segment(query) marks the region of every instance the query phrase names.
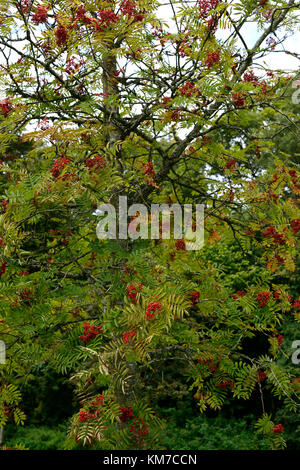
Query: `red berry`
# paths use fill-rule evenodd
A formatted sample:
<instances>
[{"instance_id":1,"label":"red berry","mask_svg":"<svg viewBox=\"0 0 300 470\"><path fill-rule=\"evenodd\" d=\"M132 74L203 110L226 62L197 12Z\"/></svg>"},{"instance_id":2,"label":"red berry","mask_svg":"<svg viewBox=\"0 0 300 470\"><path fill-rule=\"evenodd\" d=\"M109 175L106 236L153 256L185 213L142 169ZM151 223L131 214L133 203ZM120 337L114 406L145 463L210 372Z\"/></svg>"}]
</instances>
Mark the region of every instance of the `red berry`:
<instances>
[{"instance_id":1,"label":"red berry","mask_svg":"<svg viewBox=\"0 0 300 470\"><path fill-rule=\"evenodd\" d=\"M146 312L146 313L145 317L147 321L155 317L155 313L160 311L161 309L161 304L158 302L150 302L147 307Z\"/></svg>"},{"instance_id":2,"label":"red berry","mask_svg":"<svg viewBox=\"0 0 300 470\"><path fill-rule=\"evenodd\" d=\"M272 431L274 433L282 433L284 429L282 425L280 424L276 424L278 425L275 425Z\"/></svg>"},{"instance_id":3,"label":"red berry","mask_svg":"<svg viewBox=\"0 0 300 470\"><path fill-rule=\"evenodd\" d=\"M43 5L39 5L36 11L32 17L31 20L34 24L38 25L47 21L48 15L48 6Z\"/></svg>"},{"instance_id":4,"label":"red berry","mask_svg":"<svg viewBox=\"0 0 300 470\"><path fill-rule=\"evenodd\" d=\"M267 304L269 300L271 295L270 292L261 292L257 295L256 299L259 303L259 307L261 308L267 305Z\"/></svg>"},{"instance_id":5,"label":"red berry","mask_svg":"<svg viewBox=\"0 0 300 470\"><path fill-rule=\"evenodd\" d=\"M186 250L186 245L184 239L180 239L176 241L175 246L177 250Z\"/></svg>"}]
</instances>

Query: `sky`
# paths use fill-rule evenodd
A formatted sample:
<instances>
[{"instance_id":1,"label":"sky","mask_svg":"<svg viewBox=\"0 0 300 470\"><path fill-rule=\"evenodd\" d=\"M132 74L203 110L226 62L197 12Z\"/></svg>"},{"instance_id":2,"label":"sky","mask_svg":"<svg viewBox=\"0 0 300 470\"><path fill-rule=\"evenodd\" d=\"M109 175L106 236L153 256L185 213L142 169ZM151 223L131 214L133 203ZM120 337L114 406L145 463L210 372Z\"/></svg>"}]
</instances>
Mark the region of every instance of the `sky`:
<instances>
[{"instance_id":1,"label":"sky","mask_svg":"<svg viewBox=\"0 0 300 470\"><path fill-rule=\"evenodd\" d=\"M282 46L278 46L273 53L269 54L266 60L266 64L273 70L281 69L289 72L300 68L300 61L296 58L286 54L287 53L282 52ZM253 22L248 22L242 27L241 32L246 41L248 47L252 47L260 36L261 32L257 28L257 24ZM300 17L298 30L293 32L291 37L286 40L284 44L285 49L291 52L299 53L300 35ZM172 15L171 7L165 4L169 1L167 0L159 0L162 5L158 10L157 13L161 19L169 22ZM229 29L217 32L216 37L225 39L231 31ZM282 32L280 36L280 40L284 33ZM176 10L176 1L174 6ZM182 2L177 2L178 4ZM258 62L262 63L263 61Z\"/></svg>"},{"instance_id":2,"label":"sky","mask_svg":"<svg viewBox=\"0 0 300 470\"><path fill-rule=\"evenodd\" d=\"M276 50L263 59L257 61L256 63L261 64L265 63L267 67L271 68L273 70L283 70L288 73L299 69L299 60L292 56L282 52L283 47L280 45L274 49ZM248 47L252 47L262 32L257 30L257 24L253 22L248 22L242 27L241 31L247 43ZM298 53L299 51L298 44L300 43L300 17L298 30L288 34L292 37L287 38L283 45L287 51ZM171 25L172 23L171 19L173 15L172 9L168 4L169 0L160 0L161 6L157 11L158 17L166 21ZM216 36L222 39L226 39L231 32L229 29L217 31ZM20 57L16 54L12 54L11 59L14 61ZM182 2L175 0L175 10L177 5L182 5ZM5 97L3 91L1 94L1 83L0 85L0 99ZM280 32L280 38L283 36L284 32ZM172 26L167 29L172 32Z\"/></svg>"}]
</instances>

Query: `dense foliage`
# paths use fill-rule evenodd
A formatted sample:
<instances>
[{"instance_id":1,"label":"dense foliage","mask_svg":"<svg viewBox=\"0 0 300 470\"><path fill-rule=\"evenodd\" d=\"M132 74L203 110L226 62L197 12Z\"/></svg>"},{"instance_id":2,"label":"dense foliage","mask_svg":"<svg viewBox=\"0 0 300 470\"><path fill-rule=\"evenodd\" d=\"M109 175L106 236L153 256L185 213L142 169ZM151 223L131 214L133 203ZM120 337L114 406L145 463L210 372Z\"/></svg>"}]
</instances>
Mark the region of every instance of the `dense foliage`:
<instances>
[{"instance_id":1,"label":"dense foliage","mask_svg":"<svg viewBox=\"0 0 300 470\"><path fill-rule=\"evenodd\" d=\"M22 405L22 393L47 369L68 379L80 405L66 400L66 415L73 411L68 430L68 444L116 449L159 449L163 426L172 426L172 419L159 410L164 398L175 400L192 392L199 412L218 411L225 405L256 396L260 407L256 428L269 448L284 448L284 424L275 420L272 399L280 402L290 416L299 410L299 377L290 357L292 345L286 343L284 329L297 333L300 304L297 277L300 218L298 202L300 190L296 146L283 147L278 135L294 135L297 124L297 106L291 104L291 77L285 71L269 69L265 60L297 25L298 4L294 1L169 1L169 21L159 19L159 1L72 1L0 0L1 89L5 95L0 102L1 203L0 228L1 268L0 291L0 338L6 343L6 363L1 365L0 426L4 427L11 420L22 425L26 418ZM116 206L119 196L127 196L128 204L204 204L205 214L205 245L202 250L188 251L188 235L175 239L97 239L98 205L109 202ZM260 30L252 47L242 27L250 20ZM139 221L138 206L130 224ZM250 447L259 441L254 437Z\"/></svg>"}]
</instances>

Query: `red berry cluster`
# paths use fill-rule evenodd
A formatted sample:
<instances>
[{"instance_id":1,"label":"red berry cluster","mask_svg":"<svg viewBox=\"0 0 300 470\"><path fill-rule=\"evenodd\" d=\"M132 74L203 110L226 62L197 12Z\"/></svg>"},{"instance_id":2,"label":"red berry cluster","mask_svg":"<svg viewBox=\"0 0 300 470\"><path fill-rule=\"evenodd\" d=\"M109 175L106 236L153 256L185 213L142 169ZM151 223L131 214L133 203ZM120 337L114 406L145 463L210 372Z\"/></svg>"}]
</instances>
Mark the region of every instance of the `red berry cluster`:
<instances>
[{"instance_id":1,"label":"red berry cluster","mask_svg":"<svg viewBox=\"0 0 300 470\"><path fill-rule=\"evenodd\" d=\"M128 293L128 298L134 303L136 302L137 298L137 294L142 290L143 286L142 284L131 284L126 287L127 295Z\"/></svg>"},{"instance_id":2,"label":"red berry cluster","mask_svg":"<svg viewBox=\"0 0 300 470\"><path fill-rule=\"evenodd\" d=\"M293 302L293 308L298 309L300 309L300 300L295 299Z\"/></svg>"},{"instance_id":3,"label":"red berry cluster","mask_svg":"<svg viewBox=\"0 0 300 470\"><path fill-rule=\"evenodd\" d=\"M60 180L65 181L71 180L72 181L77 181L79 179L77 175L73 173L72 173L69 172L65 173L61 176L56 179Z\"/></svg>"},{"instance_id":4,"label":"red berry cluster","mask_svg":"<svg viewBox=\"0 0 300 470\"><path fill-rule=\"evenodd\" d=\"M206 368L213 374L217 374L216 373L218 369L219 362L217 359L217 361L213 359L197 359L197 362L202 365L207 367ZM228 380L220 379L218 378L214 385L215 385L216 388L220 388L226 390L228 387L232 391L234 387L234 383L232 380ZM195 396L195 398L200 398L196 396Z\"/></svg>"},{"instance_id":5,"label":"red berry cluster","mask_svg":"<svg viewBox=\"0 0 300 470\"><path fill-rule=\"evenodd\" d=\"M136 6L134 2L129 0L123 0L121 4L120 9L123 14L133 18L133 22L136 22L141 21L144 19L144 15L140 13L138 13Z\"/></svg>"},{"instance_id":6,"label":"red berry cluster","mask_svg":"<svg viewBox=\"0 0 300 470\"><path fill-rule=\"evenodd\" d=\"M189 42L189 35L185 35L182 39L178 40L175 41L177 46L180 57L184 58L185 57L191 52L191 45Z\"/></svg>"},{"instance_id":7,"label":"red berry cluster","mask_svg":"<svg viewBox=\"0 0 300 470\"><path fill-rule=\"evenodd\" d=\"M266 373L262 371L259 371L258 374L257 381L260 382L264 381L267 377Z\"/></svg>"},{"instance_id":8,"label":"red berry cluster","mask_svg":"<svg viewBox=\"0 0 300 470\"><path fill-rule=\"evenodd\" d=\"M89 420L94 420L97 418L101 417L101 413L100 413L99 409L103 404L104 399L103 395L99 394L94 401L91 402L91 405L89 410L87 411L81 410L79 413L78 421L80 424L85 422Z\"/></svg>"},{"instance_id":9,"label":"red berry cluster","mask_svg":"<svg viewBox=\"0 0 300 470\"><path fill-rule=\"evenodd\" d=\"M80 317L80 310L77 306L77 308L75 308L75 310L72 314L73 317L75 318Z\"/></svg>"},{"instance_id":10,"label":"red berry cluster","mask_svg":"<svg viewBox=\"0 0 300 470\"><path fill-rule=\"evenodd\" d=\"M133 329L128 332L124 332L123 335L123 339L124 343L127 343L131 338L135 336L137 332L136 333L136 329Z\"/></svg>"},{"instance_id":11,"label":"red berry cluster","mask_svg":"<svg viewBox=\"0 0 300 470\"><path fill-rule=\"evenodd\" d=\"M263 237L269 237L273 238L274 243L283 244L284 244L286 240L285 239L283 233L276 232L275 228L272 226L268 227L262 234Z\"/></svg>"},{"instance_id":12,"label":"red berry cluster","mask_svg":"<svg viewBox=\"0 0 300 470\"><path fill-rule=\"evenodd\" d=\"M65 45L68 39L68 34L66 29L63 25L59 25L56 29L55 31L56 41L58 47Z\"/></svg>"},{"instance_id":13,"label":"red berry cluster","mask_svg":"<svg viewBox=\"0 0 300 470\"><path fill-rule=\"evenodd\" d=\"M217 15L213 15L208 19L207 24L207 26L210 31L215 32L217 28L218 22L218 20Z\"/></svg>"},{"instance_id":14,"label":"red berry cluster","mask_svg":"<svg viewBox=\"0 0 300 470\"><path fill-rule=\"evenodd\" d=\"M238 92L233 94L233 103L236 108L240 108L245 106L245 102L246 94L244 93L240 93Z\"/></svg>"},{"instance_id":15,"label":"red berry cluster","mask_svg":"<svg viewBox=\"0 0 300 470\"><path fill-rule=\"evenodd\" d=\"M190 292L189 296L192 302L192 305L195 306L199 301L200 295L200 291L196 291L191 293Z\"/></svg>"},{"instance_id":16,"label":"red berry cluster","mask_svg":"<svg viewBox=\"0 0 300 470\"><path fill-rule=\"evenodd\" d=\"M261 146L259 145L257 145L255 150L256 152L256 156L259 160L261 157L261 150L260 152Z\"/></svg>"},{"instance_id":17,"label":"red berry cluster","mask_svg":"<svg viewBox=\"0 0 300 470\"><path fill-rule=\"evenodd\" d=\"M139 48L135 49L135 50L131 52L127 52L125 55L126 58L135 59L136 59L140 58L142 53L142 49L140 48Z\"/></svg>"},{"instance_id":18,"label":"red berry cluster","mask_svg":"<svg viewBox=\"0 0 300 470\"><path fill-rule=\"evenodd\" d=\"M113 24L117 22L118 18L118 16L111 10L99 10L97 14L99 20L94 22L94 23L96 30L100 32L108 28Z\"/></svg>"},{"instance_id":19,"label":"red berry cluster","mask_svg":"<svg viewBox=\"0 0 300 470\"><path fill-rule=\"evenodd\" d=\"M220 381L222 382L215 383L215 387L223 389L227 389L229 386L231 390L232 391L234 387L234 382L232 381Z\"/></svg>"},{"instance_id":20,"label":"red berry cluster","mask_svg":"<svg viewBox=\"0 0 300 470\"><path fill-rule=\"evenodd\" d=\"M219 0L198 0L198 2L200 13L200 18L205 19L208 17L209 12L213 10L218 6Z\"/></svg>"},{"instance_id":21,"label":"red berry cluster","mask_svg":"<svg viewBox=\"0 0 300 470\"><path fill-rule=\"evenodd\" d=\"M152 270L153 268L153 272L160 274L162 274L162 271L160 269L153 267Z\"/></svg>"},{"instance_id":22,"label":"red berry cluster","mask_svg":"<svg viewBox=\"0 0 300 470\"><path fill-rule=\"evenodd\" d=\"M34 24L38 25L47 21L48 15L48 11L49 7L44 5L39 5L36 11L32 17L31 20Z\"/></svg>"},{"instance_id":23,"label":"red berry cluster","mask_svg":"<svg viewBox=\"0 0 300 470\"><path fill-rule=\"evenodd\" d=\"M83 343L87 343L91 340L95 338L97 336L103 333L103 330L101 326L90 325L90 323L89 322L85 322L83 326L83 332L84 334L79 336L79 338Z\"/></svg>"},{"instance_id":24,"label":"red berry cluster","mask_svg":"<svg viewBox=\"0 0 300 470\"><path fill-rule=\"evenodd\" d=\"M207 360L201 359L197 359L197 362L202 365L207 366L210 372L215 373L217 371L218 367L218 363L215 362L211 359L205 359Z\"/></svg>"},{"instance_id":25,"label":"red berry cluster","mask_svg":"<svg viewBox=\"0 0 300 470\"><path fill-rule=\"evenodd\" d=\"M9 407L5 405L3 408L4 413L7 418L11 417L10 416L10 412Z\"/></svg>"},{"instance_id":26,"label":"red berry cluster","mask_svg":"<svg viewBox=\"0 0 300 470\"><path fill-rule=\"evenodd\" d=\"M275 300L280 300L280 292L279 290L275 290L273 293L273 296Z\"/></svg>"},{"instance_id":27,"label":"red berry cluster","mask_svg":"<svg viewBox=\"0 0 300 470\"><path fill-rule=\"evenodd\" d=\"M81 4L78 8L75 15L74 16L74 20L72 24L72 27L76 28L77 27L77 23L78 21L83 23L86 25L91 25L97 21L95 18L91 18L90 16L86 16L87 11L85 5Z\"/></svg>"},{"instance_id":28,"label":"red berry cluster","mask_svg":"<svg viewBox=\"0 0 300 470\"><path fill-rule=\"evenodd\" d=\"M68 245L69 241L70 240L66 237L71 235L71 232L67 230L62 229L60 230L54 229L50 229L50 232L53 237L63 236L61 237L60 243L63 245Z\"/></svg>"},{"instance_id":29,"label":"red berry cluster","mask_svg":"<svg viewBox=\"0 0 300 470\"><path fill-rule=\"evenodd\" d=\"M178 89L180 90L178 90L181 96L191 97L192 95L200 93L199 92L199 90L195 87L194 83L193 85L190 81L187 81L183 86Z\"/></svg>"},{"instance_id":30,"label":"red berry cluster","mask_svg":"<svg viewBox=\"0 0 300 470\"><path fill-rule=\"evenodd\" d=\"M212 142L212 141L208 136L204 136L202 139L202 146L206 146L211 144Z\"/></svg>"},{"instance_id":31,"label":"red berry cluster","mask_svg":"<svg viewBox=\"0 0 300 470\"><path fill-rule=\"evenodd\" d=\"M300 230L300 219L295 219L290 222L290 225L292 229L293 233L297 234Z\"/></svg>"},{"instance_id":32,"label":"red berry cluster","mask_svg":"<svg viewBox=\"0 0 300 470\"><path fill-rule=\"evenodd\" d=\"M120 411L121 415L120 418L121 422L126 422L134 418L134 416L133 409L130 407L120 407Z\"/></svg>"},{"instance_id":33,"label":"red berry cluster","mask_svg":"<svg viewBox=\"0 0 300 470\"><path fill-rule=\"evenodd\" d=\"M102 156L98 155L93 156L95 157L91 157L86 160L86 165L90 170L92 169L96 170L104 168L107 165Z\"/></svg>"},{"instance_id":34,"label":"red berry cluster","mask_svg":"<svg viewBox=\"0 0 300 470\"><path fill-rule=\"evenodd\" d=\"M258 77L256 76L252 70L250 70L244 74L243 79L244 82L248 82L253 84L254 86L258 86L260 82L259 81Z\"/></svg>"},{"instance_id":35,"label":"red berry cluster","mask_svg":"<svg viewBox=\"0 0 300 470\"><path fill-rule=\"evenodd\" d=\"M171 113L170 118L172 122L176 122L183 117L183 113L177 109L175 109L171 111Z\"/></svg>"},{"instance_id":36,"label":"red berry cluster","mask_svg":"<svg viewBox=\"0 0 300 470\"><path fill-rule=\"evenodd\" d=\"M300 377L296 377L298 378L293 379L291 383L296 386L296 388L300 387Z\"/></svg>"},{"instance_id":37,"label":"red berry cluster","mask_svg":"<svg viewBox=\"0 0 300 470\"><path fill-rule=\"evenodd\" d=\"M160 303L156 301L157 302L150 302L147 307L145 317L147 321L148 321L154 318L155 317L155 313L160 311L161 309L161 305Z\"/></svg>"},{"instance_id":38,"label":"red berry cluster","mask_svg":"<svg viewBox=\"0 0 300 470\"><path fill-rule=\"evenodd\" d=\"M71 232L67 230L61 229L62 230L54 229L50 229L50 231L51 235L55 237L63 234L69 236L71 235Z\"/></svg>"},{"instance_id":39,"label":"red berry cluster","mask_svg":"<svg viewBox=\"0 0 300 470\"><path fill-rule=\"evenodd\" d=\"M155 171L153 165L153 163L151 162L147 162L149 163L143 164L144 168L143 173L144 175L155 176Z\"/></svg>"},{"instance_id":40,"label":"red berry cluster","mask_svg":"<svg viewBox=\"0 0 300 470\"><path fill-rule=\"evenodd\" d=\"M149 426L144 422L142 418L137 418L132 421L132 423L129 428L129 433L130 431L131 437L130 442L133 447L141 449L142 448L144 444L149 431L148 430Z\"/></svg>"},{"instance_id":41,"label":"red berry cluster","mask_svg":"<svg viewBox=\"0 0 300 470\"><path fill-rule=\"evenodd\" d=\"M276 424L278 425L275 425L272 431L272 432L276 434L281 433L282 433L284 429L282 425L280 424Z\"/></svg>"},{"instance_id":42,"label":"red berry cluster","mask_svg":"<svg viewBox=\"0 0 300 470\"><path fill-rule=\"evenodd\" d=\"M1 260L0 263L1 261L0 272L0 277L6 272L6 268L7 262L6 260Z\"/></svg>"},{"instance_id":43,"label":"red berry cluster","mask_svg":"<svg viewBox=\"0 0 300 470\"><path fill-rule=\"evenodd\" d=\"M127 266L125 266L124 269L124 273L129 275L133 274L137 274L137 271L134 269Z\"/></svg>"},{"instance_id":44,"label":"red berry cluster","mask_svg":"<svg viewBox=\"0 0 300 470\"><path fill-rule=\"evenodd\" d=\"M167 108L171 99L171 97L163 97L162 100L163 103L162 104L163 107L166 108Z\"/></svg>"},{"instance_id":45,"label":"red berry cluster","mask_svg":"<svg viewBox=\"0 0 300 470\"><path fill-rule=\"evenodd\" d=\"M123 0L121 4L120 9L124 15L133 16L136 14L136 6L134 2L129 0Z\"/></svg>"},{"instance_id":46,"label":"red berry cluster","mask_svg":"<svg viewBox=\"0 0 300 470\"><path fill-rule=\"evenodd\" d=\"M52 172L53 177L58 178L60 174L64 169L70 162L71 161L67 158L65 157L61 157L56 160L55 160L53 168L50 169L51 174Z\"/></svg>"},{"instance_id":47,"label":"red berry cluster","mask_svg":"<svg viewBox=\"0 0 300 470\"><path fill-rule=\"evenodd\" d=\"M256 299L259 303L259 307L261 308L267 305L267 304L269 300L271 295L270 292L265 291L261 291L257 296Z\"/></svg>"},{"instance_id":48,"label":"red berry cluster","mask_svg":"<svg viewBox=\"0 0 300 470\"><path fill-rule=\"evenodd\" d=\"M71 57L67 59L66 64L65 70L68 75L72 75L76 73L80 68L82 66L87 62L82 58L80 58L79 62L76 61L76 57L75 56L71 56Z\"/></svg>"},{"instance_id":49,"label":"red berry cluster","mask_svg":"<svg viewBox=\"0 0 300 470\"><path fill-rule=\"evenodd\" d=\"M76 19L82 19L80 20L84 19L85 15L87 11L85 5L83 4L79 6L76 12Z\"/></svg>"},{"instance_id":50,"label":"red berry cluster","mask_svg":"<svg viewBox=\"0 0 300 470\"><path fill-rule=\"evenodd\" d=\"M227 163L226 161L225 167L228 169L234 169L235 167L236 162L235 159L233 159L229 160Z\"/></svg>"},{"instance_id":51,"label":"red berry cluster","mask_svg":"<svg viewBox=\"0 0 300 470\"><path fill-rule=\"evenodd\" d=\"M283 341L284 337L283 335L279 335L277 336L278 346L282 346L281 345Z\"/></svg>"},{"instance_id":52,"label":"red berry cluster","mask_svg":"<svg viewBox=\"0 0 300 470\"><path fill-rule=\"evenodd\" d=\"M33 0L20 0L19 5L19 6L21 10L24 14L28 13L29 10L33 2Z\"/></svg>"},{"instance_id":53,"label":"red berry cluster","mask_svg":"<svg viewBox=\"0 0 300 470\"><path fill-rule=\"evenodd\" d=\"M264 80L263 79L260 83L261 90L265 95L267 92L267 82Z\"/></svg>"},{"instance_id":54,"label":"red berry cluster","mask_svg":"<svg viewBox=\"0 0 300 470\"><path fill-rule=\"evenodd\" d=\"M207 55L207 59L205 60L205 64L209 69L214 65L220 62L220 55L218 51L214 51L212 52L208 52Z\"/></svg>"},{"instance_id":55,"label":"red berry cluster","mask_svg":"<svg viewBox=\"0 0 300 470\"><path fill-rule=\"evenodd\" d=\"M6 117L12 109L13 107L12 103L10 102L8 98L7 98L0 100L0 107L2 114Z\"/></svg>"},{"instance_id":56,"label":"red berry cluster","mask_svg":"<svg viewBox=\"0 0 300 470\"><path fill-rule=\"evenodd\" d=\"M119 76L121 72L124 72L124 69L117 69L119 70L115 70L113 73L114 76L117 77Z\"/></svg>"},{"instance_id":57,"label":"red berry cluster","mask_svg":"<svg viewBox=\"0 0 300 470\"><path fill-rule=\"evenodd\" d=\"M289 174L292 178L292 182L295 187L295 189L300 190L300 185L298 184L298 180L296 170L291 170L290 169Z\"/></svg>"},{"instance_id":58,"label":"red berry cluster","mask_svg":"<svg viewBox=\"0 0 300 470\"><path fill-rule=\"evenodd\" d=\"M163 38L166 34L167 33L164 33L163 29L159 28L155 28L153 32L152 33L153 36L159 39ZM153 26L152 28L154 28ZM177 42L178 44L178 41Z\"/></svg>"},{"instance_id":59,"label":"red berry cluster","mask_svg":"<svg viewBox=\"0 0 300 470\"><path fill-rule=\"evenodd\" d=\"M100 394L96 397L95 401L93 401L91 402L91 406L95 409L103 405L104 400L104 396Z\"/></svg>"},{"instance_id":60,"label":"red berry cluster","mask_svg":"<svg viewBox=\"0 0 300 470\"><path fill-rule=\"evenodd\" d=\"M30 290L26 288L24 288L20 293L19 295L20 301L26 304L30 304L31 300L32 300L33 292Z\"/></svg>"},{"instance_id":61,"label":"red berry cluster","mask_svg":"<svg viewBox=\"0 0 300 470\"><path fill-rule=\"evenodd\" d=\"M7 209L8 201L6 200L2 200L2 202L1 202L4 213L6 213Z\"/></svg>"},{"instance_id":62,"label":"red berry cluster","mask_svg":"<svg viewBox=\"0 0 300 470\"><path fill-rule=\"evenodd\" d=\"M276 173L272 176L274 177L270 180L270 184L273 184L277 182L279 178L278 174Z\"/></svg>"},{"instance_id":63,"label":"red berry cluster","mask_svg":"<svg viewBox=\"0 0 300 470\"><path fill-rule=\"evenodd\" d=\"M279 196L278 195L274 193L270 190L268 193L268 196L270 200L275 202L276 203L278 199Z\"/></svg>"},{"instance_id":64,"label":"red berry cluster","mask_svg":"<svg viewBox=\"0 0 300 470\"><path fill-rule=\"evenodd\" d=\"M233 294L232 297L235 301L236 299L237 301L238 297L242 297L246 295L246 291L237 291L237 294Z\"/></svg>"},{"instance_id":65,"label":"red berry cluster","mask_svg":"<svg viewBox=\"0 0 300 470\"><path fill-rule=\"evenodd\" d=\"M183 238L178 240L177 240L175 244L175 246L177 250L186 250L186 244Z\"/></svg>"},{"instance_id":66,"label":"red berry cluster","mask_svg":"<svg viewBox=\"0 0 300 470\"><path fill-rule=\"evenodd\" d=\"M91 413L84 411L80 411L79 414L78 422L81 423L82 423L90 419L96 419L96 418L101 416L100 412L98 411L93 412L95 413Z\"/></svg>"}]
</instances>

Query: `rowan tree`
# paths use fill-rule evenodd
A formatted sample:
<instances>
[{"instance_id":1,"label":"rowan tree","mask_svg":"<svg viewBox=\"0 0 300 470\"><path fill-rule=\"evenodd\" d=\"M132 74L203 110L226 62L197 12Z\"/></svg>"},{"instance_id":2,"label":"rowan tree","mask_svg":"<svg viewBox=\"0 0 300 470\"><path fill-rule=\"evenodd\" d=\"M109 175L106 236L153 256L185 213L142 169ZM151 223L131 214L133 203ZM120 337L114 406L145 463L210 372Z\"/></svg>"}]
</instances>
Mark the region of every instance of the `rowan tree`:
<instances>
[{"instance_id":1,"label":"rowan tree","mask_svg":"<svg viewBox=\"0 0 300 470\"><path fill-rule=\"evenodd\" d=\"M287 318L299 321L299 300L290 297L287 285L273 284L276 272L294 273L300 226L298 164L280 152L272 152L272 138L261 135L257 125L271 114L282 118L280 107L293 80L284 70L271 71L262 59L267 59L297 24L298 5L294 0L222 2L215 0L168 2L170 17L161 20L157 1L65 1L1 0L0 36L1 68L0 136L2 212L0 216L1 250L1 338L6 342L7 362L1 369L3 411L0 424L4 426L12 412L16 422L24 422L17 386L29 380L37 362L44 361L68 376L77 389L81 407L71 420L69 437L79 443L121 449L158 448L157 432L163 424L151 405L149 377L173 360L189 380L202 413L208 408L219 410L228 397L248 399L257 386L262 394L262 416L257 428L269 438L271 447L284 447L281 423L274 423L263 402L264 387L283 401L290 411L297 411L299 403L295 378L275 361L282 354L280 329ZM221 275L223 270L198 252L185 250L187 240L98 240L96 233L98 205L106 203L116 204L120 195L126 195L129 203L204 204L206 244L219 244L234 240L259 269L234 293ZM262 333L270 345L269 354L244 355L243 341ZM250 20L260 31L253 46L243 27ZM291 112L287 117L290 125L296 125L297 116Z\"/></svg>"}]
</instances>

